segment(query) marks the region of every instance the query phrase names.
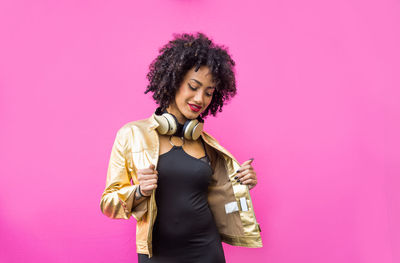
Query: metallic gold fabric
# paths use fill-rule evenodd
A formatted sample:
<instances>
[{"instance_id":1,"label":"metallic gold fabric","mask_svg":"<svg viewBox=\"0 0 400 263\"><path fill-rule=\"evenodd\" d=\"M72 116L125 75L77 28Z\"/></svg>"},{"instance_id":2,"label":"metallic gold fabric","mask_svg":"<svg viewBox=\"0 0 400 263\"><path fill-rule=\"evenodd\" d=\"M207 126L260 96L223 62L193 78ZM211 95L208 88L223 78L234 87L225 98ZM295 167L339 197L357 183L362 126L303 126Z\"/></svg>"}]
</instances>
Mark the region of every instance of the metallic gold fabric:
<instances>
[{"instance_id":1,"label":"metallic gold fabric","mask_svg":"<svg viewBox=\"0 0 400 263\"><path fill-rule=\"evenodd\" d=\"M159 152L159 140L156 128L159 125L152 114L149 118L128 123L118 130L112 149L107 173L106 186L101 198L100 207L103 214L111 218L118 218L129 219L131 215L137 220L136 243L137 253L152 255L152 231L157 212L155 191L143 201L139 203L134 199L137 183L137 170L148 168L152 162L157 168ZM240 167L240 163L207 132L202 131L201 135L205 142L210 155L214 171L208 193L208 202L223 242L236 246L251 247L262 247L259 224L257 223L248 187L237 182L234 178L236 172ZM224 205L235 200L239 205L241 197L245 197L249 211L238 211L226 214ZM212 148L216 154L212 154Z\"/></svg>"}]
</instances>

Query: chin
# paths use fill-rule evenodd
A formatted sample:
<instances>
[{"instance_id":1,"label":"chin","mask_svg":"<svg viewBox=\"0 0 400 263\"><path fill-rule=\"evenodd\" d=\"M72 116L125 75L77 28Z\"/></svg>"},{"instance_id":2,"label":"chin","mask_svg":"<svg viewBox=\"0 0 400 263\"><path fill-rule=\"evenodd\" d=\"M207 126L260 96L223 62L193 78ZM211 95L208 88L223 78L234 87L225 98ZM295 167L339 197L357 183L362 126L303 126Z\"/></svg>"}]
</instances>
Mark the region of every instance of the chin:
<instances>
[{"instance_id":1,"label":"chin","mask_svg":"<svg viewBox=\"0 0 400 263\"><path fill-rule=\"evenodd\" d=\"M185 107L181 110L180 111L182 114L186 119L196 119L203 111L201 108L199 112L193 112L187 104L186 107Z\"/></svg>"},{"instance_id":2,"label":"chin","mask_svg":"<svg viewBox=\"0 0 400 263\"><path fill-rule=\"evenodd\" d=\"M185 117L188 119L196 119L197 118L199 114L193 113L189 113L191 114L185 114Z\"/></svg>"},{"instance_id":3,"label":"chin","mask_svg":"<svg viewBox=\"0 0 400 263\"><path fill-rule=\"evenodd\" d=\"M196 119L201 113L201 111L200 111L197 113L191 112L191 111L189 112L184 114L184 116L188 119Z\"/></svg>"}]
</instances>

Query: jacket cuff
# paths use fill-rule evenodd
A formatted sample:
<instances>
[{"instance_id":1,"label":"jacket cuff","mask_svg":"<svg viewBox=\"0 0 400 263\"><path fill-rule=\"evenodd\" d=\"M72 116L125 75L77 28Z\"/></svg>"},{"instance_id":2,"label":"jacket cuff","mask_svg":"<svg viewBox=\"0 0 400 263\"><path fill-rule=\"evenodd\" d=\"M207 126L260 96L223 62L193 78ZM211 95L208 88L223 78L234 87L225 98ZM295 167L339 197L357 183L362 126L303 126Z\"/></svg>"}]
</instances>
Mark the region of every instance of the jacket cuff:
<instances>
[{"instance_id":1,"label":"jacket cuff","mask_svg":"<svg viewBox=\"0 0 400 263\"><path fill-rule=\"evenodd\" d=\"M132 215L137 221L141 219L148 209L147 201L146 199L148 198L144 198L141 200L136 200L135 196L136 192L138 189L137 185L131 185L130 188L132 189L126 201L125 212L127 213L131 213Z\"/></svg>"},{"instance_id":2,"label":"jacket cuff","mask_svg":"<svg viewBox=\"0 0 400 263\"><path fill-rule=\"evenodd\" d=\"M136 187L135 185L131 185L124 187L119 190L118 193L119 202L120 202L126 216L126 218L129 218L130 214L132 209L134 196Z\"/></svg>"}]
</instances>

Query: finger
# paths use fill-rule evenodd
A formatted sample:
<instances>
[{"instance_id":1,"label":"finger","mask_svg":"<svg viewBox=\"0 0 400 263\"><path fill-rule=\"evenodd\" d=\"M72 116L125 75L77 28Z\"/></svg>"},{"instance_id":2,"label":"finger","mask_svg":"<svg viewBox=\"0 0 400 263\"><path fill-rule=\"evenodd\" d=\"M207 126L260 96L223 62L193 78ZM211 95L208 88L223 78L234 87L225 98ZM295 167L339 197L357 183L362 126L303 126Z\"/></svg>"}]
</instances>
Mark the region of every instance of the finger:
<instances>
[{"instance_id":1,"label":"finger","mask_svg":"<svg viewBox=\"0 0 400 263\"><path fill-rule=\"evenodd\" d=\"M145 185L140 187L142 191L142 192L146 192L148 193L152 191L153 189L157 188L157 184L151 184L149 185Z\"/></svg>"},{"instance_id":2,"label":"finger","mask_svg":"<svg viewBox=\"0 0 400 263\"><path fill-rule=\"evenodd\" d=\"M241 166L245 165L250 164L253 162L254 158L253 157L249 159L244 162L243 162Z\"/></svg>"},{"instance_id":3,"label":"finger","mask_svg":"<svg viewBox=\"0 0 400 263\"><path fill-rule=\"evenodd\" d=\"M150 194L152 190L156 188L157 188L158 185L156 184L153 184L145 186L142 188L141 186L141 190L143 189L144 192L150 192Z\"/></svg>"},{"instance_id":4,"label":"finger","mask_svg":"<svg viewBox=\"0 0 400 263\"><path fill-rule=\"evenodd\" d=\"M237 175L233 178L238 179L239 179L248 174L251 173L251 170L247 170L249 169L245 170L236 174Z\"/></svg>"},{"instance_id":5,"label":"finger","mask_svg":"<svg viewBox=\"0 0 400 263\"><path fill-rule=\"evenodd\" d=\"M248 165L244 165L240 167L237 171L238 173L248 169L251 170L253 170L253 166L252 168L251 164L246 164Z\"/></svg>"},{"instance_id":6,"label":"finger","mask_svg":"<svg viewBox=\"0 0 400 263\"><path fill-rule=\"evenodd\" d=\"M143 191L143 194L146 196L150 196L151 195L153 191L156 191L154 190L158 187L156 186L155 185L153 189Z\"/></svg>"},{"instance_id":7,"label":"finger","mask_svg":"<svg viewBox=\"0 0 400 263\"><path fill-rule=\"evenodd\" d=\"M158 175L156 174L138 174L138 179L145 180L150 179L154 179L158 178Z\"/></svg>"},{"instance_id":8,"label":"finger","mask_svg":"<svg viewBox=\"0 0 400 263\"><path fill-rule=\"evenodd\" d=\"M156 170L154 170L149 168L145 168L147 169L140 169L136 172L138 173L145 174L150 174L157 173L158 175L158 171Z\"/></svg>"},{"instance_id":9,"label":"finger","mask_svg":"<svg viewBox=\"0 0 400 263\"><path fill-rule=\"evenodd\" d=\"M158 179L158 175L154 174L139 174L138 177L139 182L142 182L148 180L154 179Z\"/></svg>"},{"instance_id":10,"label":"finger","mask_svg":"<svg viewBox=\"0 0 400 263\"><path fill-rule=\"evenodd\" d=\"M245 175L240 178L237 179L238 181L243 182L246 180L251 179L256 179L254 175L255 174L249 173Z\"/></svg>"},{"instance_id":11,"label":"finger","mask_svg":"<svg viewBox=\"0 0 400 263\"><path fill-rule=\"evenodd\" d=\"M155 165L154 164L150 164L148 168L140 169L138 169L138 174L139 172L144 173L152 173L157 172L157 173L159 172L155 169Z\"/></svg>"},{"instance_id":12,"label":"finger","mask_svg":"<svg viewBox=\"0 0 400 263\"><path fill-rule=\"evenodd\" d=\"M235 175L238 177L242 177L240 176L249 172L254 172L254 171L253 167L249 166L245 166L237 170L237 174Z\"/></svg>"},{"instance_id":13,"label":"finger","mask_svg":"<svg viewBox=\"0 0 400 263\"><path fill-rule=\"evenodd\" d=\"M257 181L253 179L249 179L244 181L240 184L246 185L250 185L255 186L257 183Z\"/></svg>"},{"instance_id":14,"label":"finger","mask_svg":"<svg viewBox=\"0 0 400 263\"><path fill-rule=\"evenodd\" d=\"M245 165L241 167L237 170L238 173L242 172L246 170L253 170L253 167L250 165Z\"/></svg>"},{"instance_id":15,"label":"finger","mask_svg":"<svg viewBox=\"0 0 400 263\"><path fill-rule=\"evenodd\" d=\"M142 181L144 182L140 185L148 185L157 184L157 179L151 179L149 180Z\"/></svg>"}]
</instances>

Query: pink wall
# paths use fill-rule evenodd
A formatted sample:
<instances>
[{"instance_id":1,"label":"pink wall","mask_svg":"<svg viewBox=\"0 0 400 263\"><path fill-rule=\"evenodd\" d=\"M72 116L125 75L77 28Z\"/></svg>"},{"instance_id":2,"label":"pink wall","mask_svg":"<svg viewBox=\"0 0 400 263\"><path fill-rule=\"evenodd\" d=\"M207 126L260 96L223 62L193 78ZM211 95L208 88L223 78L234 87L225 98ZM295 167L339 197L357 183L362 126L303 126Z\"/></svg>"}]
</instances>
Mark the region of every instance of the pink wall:
<instances>
[{"instance_id":1,"label":"pink wall","mask_svg":"<svg viewBox=\"0 0 400 263\"><path fill-rule=\"evenodd\" d=\"M101 214L99 206L100 197L104 188L110 151L117 129L127 122L148 117L155 108L150 94L144 95L148 66L157 54L157 49L171 39L173 32L203 31L218 43L228 46L236 62L238 94L216 118L208 117L205 129L213 135L242 162L252 156L260 184L251 191L257 218L262 228L263 248L253 249L224 245L227 262L324 263L348 262L379 263L400 262L400 194L399 133L400 6L398 1L314 0L237 1L187 0L111 1L26 1L8 0L0 2L0 115L1 125L0 170L1 178L0 201L0 262L136 262L135 239L135 220L112 220Z\"/></svg>"}]
</instances>

